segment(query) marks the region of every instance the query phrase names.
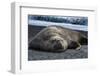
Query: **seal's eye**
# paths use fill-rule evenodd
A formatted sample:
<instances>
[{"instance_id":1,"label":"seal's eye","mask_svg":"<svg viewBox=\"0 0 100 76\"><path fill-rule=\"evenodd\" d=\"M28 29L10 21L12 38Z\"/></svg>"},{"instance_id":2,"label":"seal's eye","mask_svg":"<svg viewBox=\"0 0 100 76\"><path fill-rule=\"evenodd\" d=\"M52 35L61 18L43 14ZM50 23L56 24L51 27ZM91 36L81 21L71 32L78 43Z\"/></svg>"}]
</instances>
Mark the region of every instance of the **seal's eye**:
<instances>
[{"instance_id":1,"label":"seal's eye","mask_svg":"<svg viewBox=\"0 0 100 76\"><path fill-rule=\"evenodd\" d=\"M43 36L44 41L45 40L49 40L50 36L49 35L47 36Z\"/></svg>"},{"instance_id":2,"label":"seal's eye","mask_svg":"<svg viewBox=\"0 0 100 76\"><path fill-rule=\"evenodd\" d=\"M52 39L54 40L51 40L51 43L57 43L63 40Z\"/></svg>"},{"instance_id":3,"label":"seal's eye","mask_svg":"<svg viewBox=\"0 0 100 76\"><path fill-rule=\"evenodd\" d=\"M56 42L56 40L51 40L51 44L52 43Z\"/></svg>"}]
</instances>

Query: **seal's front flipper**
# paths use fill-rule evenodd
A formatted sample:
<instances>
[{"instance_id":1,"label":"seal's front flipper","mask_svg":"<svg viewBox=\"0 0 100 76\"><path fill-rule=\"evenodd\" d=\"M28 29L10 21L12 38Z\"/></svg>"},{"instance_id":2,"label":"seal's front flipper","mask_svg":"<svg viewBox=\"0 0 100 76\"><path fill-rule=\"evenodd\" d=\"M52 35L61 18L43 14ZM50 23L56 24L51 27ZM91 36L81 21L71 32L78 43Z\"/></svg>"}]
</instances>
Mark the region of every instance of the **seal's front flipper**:
<instances>
[{"instance_id":1,"label":"seal's front flipper","mask_svg":"<svg viewBox=\"0 0 100 76\"><path fill-rule=\"evenodd\" d=\"M81 48L81 47L80 43L76 43L78 44L78 48L77 46L76 50L80 50Z\"/></svg>"},{"instance_id":2,"label":"seal's front flipper","mask_svg":"<svg viewBox=\"0 0 100 76\"><path fill-rule=\"evenodd\" d=\"M71 41L70 46L69 44L68 49L77 49L82 46L77 42L73 41Z\"/></svg>"}]
</instances>

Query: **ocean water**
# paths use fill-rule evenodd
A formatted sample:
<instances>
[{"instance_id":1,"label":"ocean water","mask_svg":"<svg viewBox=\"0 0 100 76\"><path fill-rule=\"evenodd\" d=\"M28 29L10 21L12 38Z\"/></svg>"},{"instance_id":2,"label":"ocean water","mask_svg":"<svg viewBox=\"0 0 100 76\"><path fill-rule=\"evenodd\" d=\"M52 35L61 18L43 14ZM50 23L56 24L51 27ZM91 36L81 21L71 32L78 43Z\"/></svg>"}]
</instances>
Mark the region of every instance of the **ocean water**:
<instances>
[{"instance_id":1,"label":"ocean water","mask_svg":"<svg viewBox=\"0 0 100 76\"><path fill-rule=\"evenodd\" d=\"M52 22L46 21L34 20L30 20L32 19L28 20L28 25L37 26L48 26L52 25L53 26L54 25L63 26L63 27L75 30L88 31L88 26L84 25L71 24L67 23L62 23Z\"/></svg>"}]
</instances>

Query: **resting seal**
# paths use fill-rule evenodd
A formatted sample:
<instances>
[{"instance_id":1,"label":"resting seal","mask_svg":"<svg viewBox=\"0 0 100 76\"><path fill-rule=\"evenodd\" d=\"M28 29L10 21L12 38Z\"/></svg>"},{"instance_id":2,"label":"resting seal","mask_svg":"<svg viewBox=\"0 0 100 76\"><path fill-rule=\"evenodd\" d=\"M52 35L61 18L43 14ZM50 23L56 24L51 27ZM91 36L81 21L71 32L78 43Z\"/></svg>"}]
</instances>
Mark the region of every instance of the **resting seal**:
<instances>
[{"instance_id":1,"label":"resting seal","mask_svg":"<svg viewBox=\"0 0 100 76\"><path fill-rule=\"evenodd\" d=\"M49 26L45 28L36 35L34 36L36 37L34 37L30 40L28 44L30 46L28 47L36 50L48 51L53 52L62 52L67 50L68 49L80 49L81 48L81 44L87 43L87 37L79 32L71 30L72 29L68 29L60 26Z\"/></svg>"}]
</instances>

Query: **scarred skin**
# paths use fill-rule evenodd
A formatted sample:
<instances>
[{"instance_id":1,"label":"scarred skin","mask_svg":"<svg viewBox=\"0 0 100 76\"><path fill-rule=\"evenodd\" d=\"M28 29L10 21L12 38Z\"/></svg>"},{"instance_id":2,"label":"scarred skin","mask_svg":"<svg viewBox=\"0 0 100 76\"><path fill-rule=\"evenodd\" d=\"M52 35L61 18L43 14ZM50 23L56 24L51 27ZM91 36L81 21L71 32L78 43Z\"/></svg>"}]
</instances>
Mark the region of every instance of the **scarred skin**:
<instances>
[{"instance_id":1,"label":"scarred skin","mask_svg":"<svg viewBox=\"0 0 100 76\"><path fill-rule=\"evenodd\" d=\"M65 28L60 26L50 26L43 29L43 30L38 33L35 37L31 38L31 39L28 44L29 46L29 48L37 50L47 51L52 52L62 52L67 50L68 49L77 49L77 50L81 48L81 44L87 43L87 38L82 34L80 32L74 31L70 29Z\"/></svg>"}]
</instances>

